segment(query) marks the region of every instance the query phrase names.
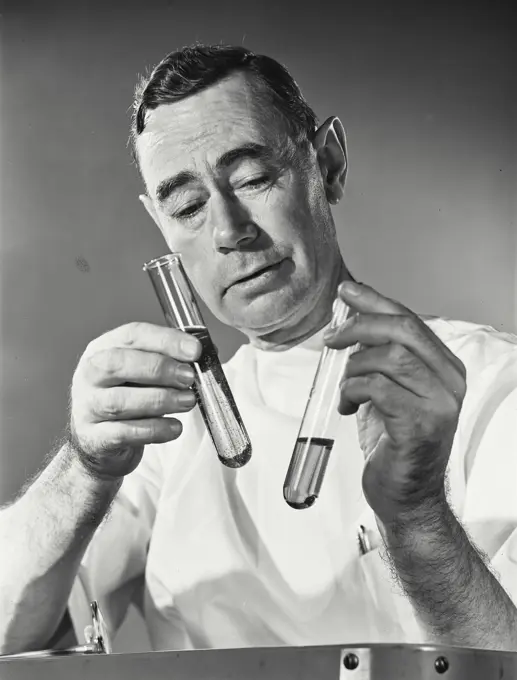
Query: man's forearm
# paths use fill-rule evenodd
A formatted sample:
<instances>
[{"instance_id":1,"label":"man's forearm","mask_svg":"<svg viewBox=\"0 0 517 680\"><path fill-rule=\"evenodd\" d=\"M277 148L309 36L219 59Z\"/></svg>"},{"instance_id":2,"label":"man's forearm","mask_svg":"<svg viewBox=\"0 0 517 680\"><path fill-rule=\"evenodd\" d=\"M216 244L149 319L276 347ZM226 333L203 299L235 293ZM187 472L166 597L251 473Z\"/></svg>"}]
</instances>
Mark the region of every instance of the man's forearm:
<instances>
[{"instance_id":1,"label":"man's forearm","mask_svg":"<svg viewBox=\"0 0 517 680\"><path fill-rule=\"evenodd\" d=\"M105 515L121 483L96 480L80 465L67 443L56 455L47 467L23 495L13 505L0 509L0 542L2 557L0 564L0 653L14 653L39 648L47 642L55 631L65 611L70 591L82 557L95 530Z\"/></svg>"},{"instance_id":2,"label":"man's forearm","mask_svg":"<svg viewBox=\"0 0 517 680\"><path fill-rule=\"evenodd\" d=\"M384 541L399 582L412 603L419 620L434 641L445 644L517 651L517 609L496 578L486 565L480 553L470 542L464 530L445 501L440 506L408 521L389 524L379 524Z\"/></svg>"}]
</instances>

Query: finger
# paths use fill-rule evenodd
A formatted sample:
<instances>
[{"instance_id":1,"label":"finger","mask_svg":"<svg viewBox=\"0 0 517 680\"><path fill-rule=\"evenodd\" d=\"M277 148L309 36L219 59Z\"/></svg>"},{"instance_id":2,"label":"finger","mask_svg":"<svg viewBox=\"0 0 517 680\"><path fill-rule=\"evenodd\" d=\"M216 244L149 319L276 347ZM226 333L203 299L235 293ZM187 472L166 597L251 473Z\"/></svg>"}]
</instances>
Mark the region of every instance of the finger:
<instances>
[{"instance_id":1,"label":"finger","mask_svg":"<svg viewBox=\"0 0 517 680\"><path fill-rule=\"evenodd\" d=\"M140 419L124 421L102 422L97 427L97 438L104 450L119 450L125 447L132 447L163 443L177 439L182 431L182 423L174 418L163 417L159 418Z\"/></svg>"},{"instance_id":2,"label":"finger","mask_svg":"<svg viewBox=\"0 0 517 680\"><path fill-rule=\"evenodd\" d=\"M390 421L408 421L402 430L412 427L426 428L430 434L443 433L445 424L453 424L457 422L458 406L450 393L443 389L424 402L383 375L379 373L345 379L340 385L340 402L337 409L343 416L353 411L354 407L370 402L383 417L388 427ZM426 415L425 419L420 418L424 411ZM438 422L440 427L436 428Z\"/></svg>"},{"instance_id":3,"label":"finger","mask_svg":"<svg viewBox=\"0 0 517 680\"><path fill-rule=\"evenodd\" d=\"M110 347L109 349L101 349L85 358L85 373L88 380L91 384L101 387L110 387L127 383L149 385L160 385L181 388L190 387L194 380L195 374L192 366L155 352Z\"/></svg>"},{"instance_id":4,"label":"finger","mask_svg":"<svg viewBox=\"0 0 517 680\"><path fill-rule=\"evenodd\" d=\"M361 405L366 403L371 400L371 389L370 384L372 376L360 376L356 377L346 378L341 381L340 388L340 398L338 410L341 415L349 415L356 412Z\"/></svg>"},{"instance_id":5,"label":"finger","mask_svg":"<svg viewBox=\"0 0 517 680\"><path fill-rule=\"evenodd\" d=\"M409 317L408 326L413 330L417 329L443 351L461 374L465 377L465 367L461 361L431 330L426 323L419 318L416 314L399 302L382 295L370 286L353 282L347 281L341 283L338 289L338 294L347 304L360 313L384 314Z\"/></svg>"},{"instance_id":6,"label":"finger","mask_svg":"<svg viewBox=\"0 0 517 680\"><path fill-rule=\"evenodd\" d=\"M338 294L349 306L353 307L356 311L366 313L392 314L396 315L407 314L413 314L413 312L400 303L387 297L382 295L377 291L368 285L349 281L346 281L341 283L338 289Z\"/></svg>"},{"instance_id":7,"label":"finger","mask_svg":"<svg viewBox=\"0 0 517 680\"><path fill-rule=\"evenodd\" d=\"M393 343L389 343L376 347L371 347L357 351L350 356L345 367L344 379L375 374L381 374L418 397L426 398L443 389L438 377L416 356L402 345Z\"/></svg>"},{"instance_id":8,"label":"finger","mask_svg":"<svg viewBox=\"0 0 517 680\"><path fill-rule=\"evenodd\" d=\"M401 345L412 353L432 371L436 374L439 378L459 399L463 399L466 388L464 375L458 368L456 362L450 362L450 355L454 356L443 343L437 344L427 334L422 332L419 320L412 316L380 314L357 314L350 318L331 336L327 336L325 341L328 346L337 349L342 349L357 343L369 346L378 346L391 343Z\"/></svg>"},{"instance_id":9,"label":"finger","mask_svg":"<svg viewBox=\"0 0 517 680\"><path fill-rule=\"evenodd\" d=\"M101 349L109 349L115 347L135 349L162 354L183 361L191 362L199 358L202 348L200 341L193 335L181 330L142 322L134 322L117 328L99 337L88 346L86 353L88 355Z\"/></svg>"},{"instance_id":10,"label":"finger","mask_svg":"<svg viewBox=\"0 0 517 680\"><path fill-rule=\"evenodd\" d=\"M344 379L340 386L340 402L337 410L343 415L347 415L356 411L359 406L368 402L372 403L381 414L387 417L393 417L400 416L402 400L407 403L410 393L404 390L381 374L371 374L366 376L361 376Z\"/></svg>"},{"instance_id":11,"label":"finger","mask_svg":"<svg viewBox=\"0 0 517 680\"><path fill-rule=\"evenodd\" d=\"M196 397L192 390L177 390L170 388L114 387L109 389L97 390L92 395L90 410L96 422L150 418L163 416L167 414L185 412L191 410L196 404Z\"/></svg>"}]
</instances>

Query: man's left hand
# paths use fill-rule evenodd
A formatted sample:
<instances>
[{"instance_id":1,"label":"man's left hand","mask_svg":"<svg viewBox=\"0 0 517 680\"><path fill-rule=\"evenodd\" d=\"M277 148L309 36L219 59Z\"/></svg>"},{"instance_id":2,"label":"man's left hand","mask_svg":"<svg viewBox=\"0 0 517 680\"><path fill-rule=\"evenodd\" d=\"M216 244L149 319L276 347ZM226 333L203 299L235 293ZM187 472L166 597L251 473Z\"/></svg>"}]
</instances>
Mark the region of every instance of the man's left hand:
<instances>
[{"instance_id":1,"label":"man's left hand","mask_svg":"<svg viewBox=\"0 0 517 680\"><path fill-rule=\"evenodd\" d=\"M347 282L340 285L339 295L356 313L331 335L325 335L325 342L330 348L340 349L359 344L359 349L350 355L342 381L339 413L346 415L357 411L360 442L366 461L363 476L363 489L367 500L381 522L390 523L412 517L420 511L425 512L445 501L445 474L466 389L466 371L463 364L415 314L401 304L383 296L367 285Z\"/></svg>"}]
</instances>

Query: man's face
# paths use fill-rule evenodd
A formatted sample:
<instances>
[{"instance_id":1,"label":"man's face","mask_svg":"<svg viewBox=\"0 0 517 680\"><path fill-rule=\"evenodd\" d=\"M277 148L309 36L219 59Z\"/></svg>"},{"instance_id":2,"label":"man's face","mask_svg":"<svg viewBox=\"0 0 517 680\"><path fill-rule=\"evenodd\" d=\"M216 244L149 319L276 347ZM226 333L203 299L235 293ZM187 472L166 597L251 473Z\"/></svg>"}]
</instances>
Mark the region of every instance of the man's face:
<instances>
[{"instance_id":1,"label":"man's face","mask_svg":"<svg viewBox=\"0 0 517 680\"><path fill-rule=\"evenodd\" d=\"M181 253L188 275L200 295L214 314L226 324L257 334L271 332L283 326L294 324L309 313L328 283L336 261L336 246L333 224L315 151L311 149L305 162L284 133L281 121L273 121L264 100L252 95L252 87L258 85L243 74L237 74L180 102L160 106L149 114L145 129L138 139L137 146L142 172L152 204L151 211L161 230L170 249Z\"/></svg>"}]
</instances>

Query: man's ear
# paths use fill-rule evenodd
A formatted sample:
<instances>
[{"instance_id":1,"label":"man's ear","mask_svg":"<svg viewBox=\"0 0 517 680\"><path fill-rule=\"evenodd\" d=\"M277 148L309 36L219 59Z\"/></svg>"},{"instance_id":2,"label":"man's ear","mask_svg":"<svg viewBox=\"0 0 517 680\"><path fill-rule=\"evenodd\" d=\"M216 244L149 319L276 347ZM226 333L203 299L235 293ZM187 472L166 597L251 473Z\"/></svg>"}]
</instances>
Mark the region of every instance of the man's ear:
<instances>
[{"instance_id":1,"label":"man's ear","mask_svg":"<svg viewBox=\"0 0 517 680\"><path fill-rule=\"evenodd\" d=\"M337 204L343 196L348 165L345 132L342 124L338 118L333 116L327 119L317 130L313 141L313 145L316 151L319 165L323 180L328 201L332 204Z\"/></svg>"}]
</instances>

